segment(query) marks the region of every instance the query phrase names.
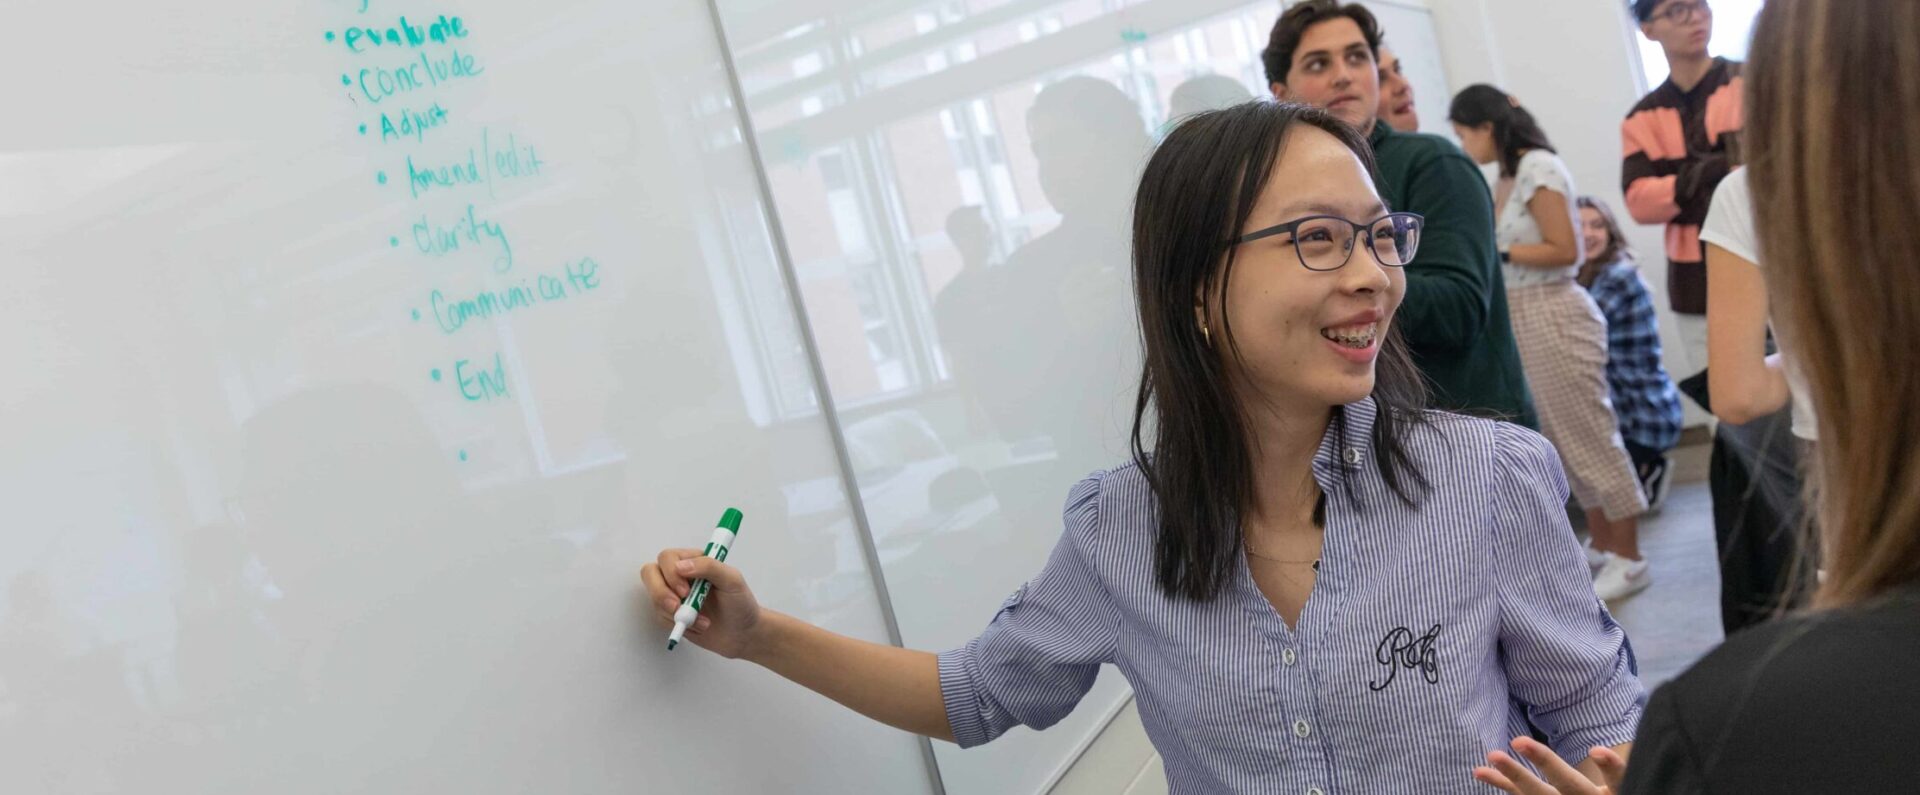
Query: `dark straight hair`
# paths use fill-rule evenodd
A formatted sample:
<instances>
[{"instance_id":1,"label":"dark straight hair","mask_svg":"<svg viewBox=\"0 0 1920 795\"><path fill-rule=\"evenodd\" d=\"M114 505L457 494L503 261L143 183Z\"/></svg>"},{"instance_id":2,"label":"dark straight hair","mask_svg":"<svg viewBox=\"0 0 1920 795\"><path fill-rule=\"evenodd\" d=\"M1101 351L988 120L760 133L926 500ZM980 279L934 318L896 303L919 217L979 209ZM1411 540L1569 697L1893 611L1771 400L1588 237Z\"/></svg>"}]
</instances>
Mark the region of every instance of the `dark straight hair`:
<instances>
[{"instance_id":1,"label":"dark straight hair","mask_svg":"<svg viewBox=\"0 0 1920 795\"><path fill-rule=\"evenodd\" d=\"M1502 90L1488 84L1475 84L1461 91L1453 99L1449 112L1449 120L1464 127L1476 127L1491 123L1494 142L1499 153L1500 172L1503 177L1513 176L1524 153L1529 150L1556 151L1532 115L1514 98Z\"/></svg>"},{"instance_id":2,"label":"dark straight hair","mask_svg":"<svg viewBox=\"0 0 1920 795\"><path fill-rule=\"evenodd\" d=\"M1173 129L1147 162L1135 200L1132 237L1136 294L1145 358L1131 436L1133 459L1150 484L1159 516L1155 566L1157 584L1167 596L1209 602L1230 582L1238 563L1242 538L1241 517L1253 494L1248 412L1229 388L1228 364L1240 354L1229 322L1222 316L1210 343L1201 333L1195 297L1225 291L1232 277L1236 248L1227 242L1243 230L1291 132L1312 127L1331 135L1355 153L1371 176L1376 170L1369 147L1356 131L1323 110L1295 104L1258 101L1191 116ZM1424 420L1425 388L1395 325L1390 327L1377 363L1373 394L1379 413L1372 432L1373 460L1396 497L1411 505L1429 486L1403 445L1408 426ZM1341 470L1345 496L1362 510L1350 473ZM1346 411L1334 409L1331 431L1345 436ZM1312 186L1288 184L1289 189L1310 190Z\"/></svg>"}]
</instances>

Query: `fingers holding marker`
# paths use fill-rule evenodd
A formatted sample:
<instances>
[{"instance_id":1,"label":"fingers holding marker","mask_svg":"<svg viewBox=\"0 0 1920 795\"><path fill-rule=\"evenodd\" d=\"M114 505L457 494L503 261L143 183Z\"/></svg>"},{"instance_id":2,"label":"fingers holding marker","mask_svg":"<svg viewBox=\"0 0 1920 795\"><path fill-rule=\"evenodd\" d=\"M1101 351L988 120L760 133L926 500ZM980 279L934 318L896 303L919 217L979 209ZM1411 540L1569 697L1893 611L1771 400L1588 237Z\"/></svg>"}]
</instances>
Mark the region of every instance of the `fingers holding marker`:
<instances>
[{"instance_id":1,"label":"fingers holding marker","mask_svg":"<svg viewBox=\"0 0 1920 795\"><path fill-rule=\"evenodd\" d=\"M702 618L699 613L709 593L715 586L711 577L730 577L734 587L742 587L737 571L716 569L726 558L739 530L742 514L736 509L728 508L714 528L713 535L702 552L674 557L675 549L663 552L659 562L663 570L668 570L671 578L683 581L692 578L682 602L672 613L672 629L666 643L670 652ZM727 583L723 581L719 589L727 590Z\"/></svg>"},{"instance_id":2,"label":"fingers holding marker","mask_svg":"<svg viewBox=\"0 0 1920 795\"><path fill-rule=\"evenodd\" d=\"M653 612L667 623L671 625L671 616L679 601L666 583L658 565L650 562L641 568L641 577L647 600L652 603Z\"/></svg>"},{"instance_id":3,"label":"fingers holding marker","mask_svg":"<svg viewBox=\"0 0 1920 795\"><path fill-rule=\"evenodd\" d=\"M687 558L700 556L700 551L682 548L665 549L659 555L656 563L665 583L676 598L685 598L691 586L690 578L686 577L678 563Z\"/></svg>"},{"instance_id":4,"label":"fingers holding marker","mask_svg":"<svg viewBox=\"0 0 1920 795\"><path fill-rule=\"evenodd\" d=\"M713 558L702 556L680 560L678 564L679 574L692 579L705 579L712 583L714 589L723 592L735 590L745 581L737 569Z\"/></svg>"}]
</instances>

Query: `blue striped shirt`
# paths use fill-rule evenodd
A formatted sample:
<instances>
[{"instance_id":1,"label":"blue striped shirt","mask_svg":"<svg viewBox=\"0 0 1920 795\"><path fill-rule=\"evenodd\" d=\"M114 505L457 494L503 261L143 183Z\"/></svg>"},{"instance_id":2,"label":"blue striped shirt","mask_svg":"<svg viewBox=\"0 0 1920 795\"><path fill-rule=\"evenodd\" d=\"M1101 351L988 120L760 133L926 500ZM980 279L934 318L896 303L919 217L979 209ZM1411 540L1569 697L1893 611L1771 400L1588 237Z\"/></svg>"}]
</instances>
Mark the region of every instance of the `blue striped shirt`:
<instances>
[{"instance_id":1,"label":"blue striped shirt","mask_svg":"<svg viewBox=\"0 0 1920 795\"><path fill-rule=\"evenodd\" d=\"M1486 754L1536 725L1563 757L1578 763L1591 746L1630 742L1647 696L1631 667L1624 634L1595 595L1564 509L1567 491L1558 457L1542 436L1518 426L1436 412L1408 435L1409 451L1434 488L1416 509L1396 500L1367 457L1376 408L1370 399L1344 407L1346 422L1330 424L1312 466L1327 499L1322 565L1297 627L1289 629L1255 585L1243 558L1229 586L1211 603L1169 598L1157 588L1153 571L1156 512L1145 477L1132 464L1094 474L1072 489L1065 511L1065 532L1042 571L1009 598L981 635L938 659L942 693L955 739L963 748L988 742L1017 724L1044 729L1071 712L1105 662L1115 664L1131 684L1144 725L1162 759L1171 792L1485 794L1470 772Z\"/></svg>"}]
</instances>

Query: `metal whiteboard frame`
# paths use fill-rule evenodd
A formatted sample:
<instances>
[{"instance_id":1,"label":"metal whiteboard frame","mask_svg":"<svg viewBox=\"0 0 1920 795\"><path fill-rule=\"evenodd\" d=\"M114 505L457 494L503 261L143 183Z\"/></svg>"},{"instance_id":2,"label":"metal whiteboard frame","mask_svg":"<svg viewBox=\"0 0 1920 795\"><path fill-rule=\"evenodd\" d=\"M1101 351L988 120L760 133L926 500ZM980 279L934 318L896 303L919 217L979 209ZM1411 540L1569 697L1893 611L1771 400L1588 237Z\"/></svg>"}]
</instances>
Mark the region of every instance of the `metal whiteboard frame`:
<instances>
[{"instance_id":1,"label":"metal whiteboard frame","mask_svg":"<svg viewBox=\"0 0 1920 795\"><path fill-rule=\"evenodd\" d=\"M719 0L708 0L706 4L719 45L730 97L753 171L757 190L764 205L775 258L799 328L798 337L805 353L818 402L827 426L843 488L866 565L871 576L890 643L897 647L905 647L873 534L850 459L850 455L812 327L761 152L719 6ZM915 735L934 795L947 795L929 737Z\"/></svg>"}]
</instances>

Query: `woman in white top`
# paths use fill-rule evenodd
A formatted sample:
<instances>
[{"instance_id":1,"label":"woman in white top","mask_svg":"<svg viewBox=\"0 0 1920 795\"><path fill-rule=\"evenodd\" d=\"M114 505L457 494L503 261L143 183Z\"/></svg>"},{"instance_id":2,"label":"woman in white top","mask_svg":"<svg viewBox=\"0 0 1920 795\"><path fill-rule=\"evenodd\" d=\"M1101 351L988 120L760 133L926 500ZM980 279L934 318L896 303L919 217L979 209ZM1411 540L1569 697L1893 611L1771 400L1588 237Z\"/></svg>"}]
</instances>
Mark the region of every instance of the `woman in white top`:
<instances>
[{"instance_id":1,"label":"woman in white top","mask_svg":"<svg viewBox=\"0 0 1920 795\"><path fill-rule=\"evenodd\" d=\"M1499 163L1499 177L1495 191L1497 244L1501 254L1512 324L1543 432L1559 450L1573 490L1585 510L1591 541L1588 560L1595 570L1595 591L1604 599L1619 599L1644 589L1649 581L1647 565L1639 550L1637 518L1647 510L1646 498L1618 428L1605 375L1608 345L1604 316L1574 278L1583 257L1571 176L1532 117L1515 99L1494 86L1474 85L1457 94L1448 114L1467 154L1482 164Z\"/></svg>"},{"instance_id":2,"label":"woman in white top","mask_svg":"<svg viewBox=\"0 0 1920 795\"><path fill-rule=\"evenodd\" d=\"M1783 347L1771 355L1766 351L1771 317L1768 291L1758 254L1746 171L1743 167L1726 177L1717 188L1699 238L1706 245L1708 269L1709 389L1715 415L1728 423L1743 424L1775 412L1791 404L1791 425L1793 436L1810 443L1817 438L1815 417L1805 382L1791 356Z\"/></svg>"},{"instance_id":3,"label":"woman in white top","mask_svg":"<svg viewBox=\"0 0 1920 795\"><path fill-rule=\"evenodd\" d=\"M1814 534L1798 532L1806 518L1802 462L1811 462L1810 450L1817 436L1815 411L1796 354L1783 342L1770 354L1773 302L1759 253L1747 169L1732 171L1717 187L1700 234L1709 274L1707 304L1709 409L1722 421L1715 433L1741 452L1736 466L1746 474L1737 485L1746 496L1744 504L1760 508L1745 517L1744 528L1753 532L1718 537L1723 614L1730 610L1754 623L1775 615L1777 606L1802 606L1815 585L1799 561L1808 558ZM1765 530L1774 522L1778 532Z\"/></svg>"}]
</instances>

